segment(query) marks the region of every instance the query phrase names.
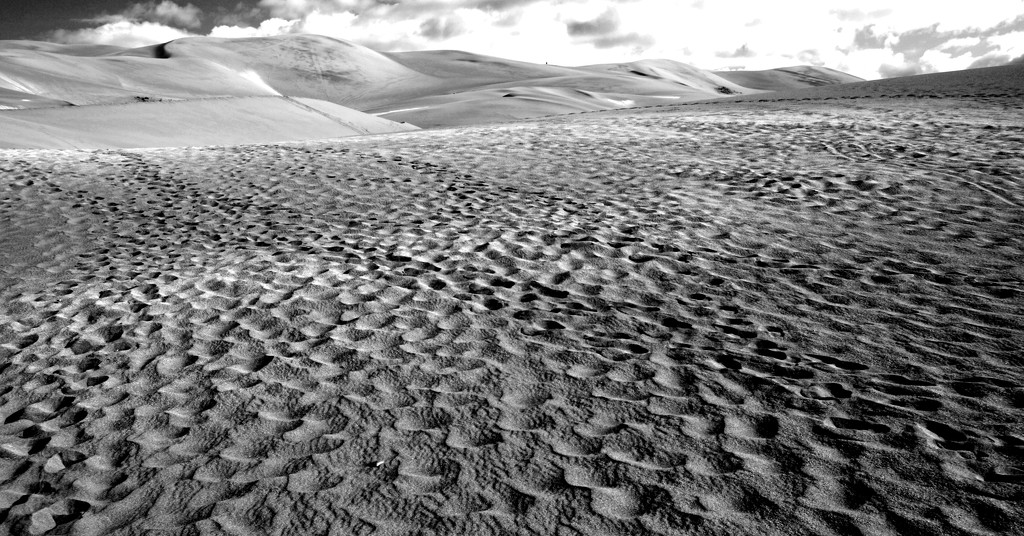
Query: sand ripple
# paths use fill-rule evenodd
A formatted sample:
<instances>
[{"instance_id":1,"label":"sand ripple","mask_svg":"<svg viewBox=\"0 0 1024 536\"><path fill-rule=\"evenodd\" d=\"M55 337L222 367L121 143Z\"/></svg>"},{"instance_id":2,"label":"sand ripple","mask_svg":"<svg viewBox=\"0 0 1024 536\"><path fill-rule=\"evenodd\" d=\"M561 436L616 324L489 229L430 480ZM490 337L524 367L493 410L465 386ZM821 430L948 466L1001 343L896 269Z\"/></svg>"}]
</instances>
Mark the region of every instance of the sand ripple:
<instances>
[{"instance_id":1,"label":"sand ripple","mask_svg":"<svg viewBox=\"0 0 1024 536\"><path fill-rule=\"evenodd\" d=\"M682 107L300 145L132 151L0 152L0 534L96 534L321 534L675 534L691 532L828 534L1003 533L1019 528L1024 467L1022 341L1023 128L993 119L984 106L914 105L863 99L856 104Z\"/></svg>"}]
</instances>

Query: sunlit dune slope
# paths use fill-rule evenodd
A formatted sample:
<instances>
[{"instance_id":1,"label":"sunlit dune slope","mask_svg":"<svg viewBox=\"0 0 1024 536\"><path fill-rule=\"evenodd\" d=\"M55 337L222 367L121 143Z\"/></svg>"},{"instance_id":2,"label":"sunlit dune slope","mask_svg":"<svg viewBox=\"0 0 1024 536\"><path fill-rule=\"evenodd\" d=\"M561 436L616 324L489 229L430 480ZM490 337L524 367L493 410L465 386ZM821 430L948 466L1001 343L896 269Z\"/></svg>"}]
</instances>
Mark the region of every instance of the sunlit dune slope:
<instances>
[{"instance_id":1,"label":"sunlit dune slope","mask_svg":"<svg viewBox=\"0 0 1024 536\"><path fill-rule=\"evenodd\" d=\"M42 50L8 46L0 41L0 87L79 105L130 102L138 97L180 99L231 96L266 96L280 94L262 81L252 71L236 70L202 57L187 57L168 60L128 55L86 55L84 50L76 47L48 47Z\"/></svg>"},{"instance_id":2,"label":"sunlit dune slope","mask_svg":"<svg viewBox=\"0 0 1024 536\"><path fill-rule=\"evenodd\" d=\"M346 136L415 130L414 126L397 123L324 101L281 97L245 97L234 98L87 106L9 111L0 115L0 148L27 148L90 149L144 147L168 147L265 143L295 140L334 138Z\"/></svg>"},{"instance_id":3,"label":"sunlit dune slope","mask_svg":"<svg viewBox=\"0 0 1024 536\"><path fill-rule=\"evenodd\" d=\"M548 115L662 104L675 101L701 100L722 95L753 92L700 69L670 60L648 60L624 64L593 65L573 68L525 63L455 51L427 51L389 55L405 65L442 80L449 91L374 107L367 111L425 127L476 124Z\"/></svg>"},{"instance_id":4,"label":"sunlit dune slope","mask_svg":"<svg viewBox=\"0 0 1024 536\"><path fill-rule=\"evenodd\" d=\"M191 38L177 40L161 45L126 51L120 55L142 56L173 61L207 61L238 73L250 73L249 78L257 77L276 92L286 95L314 98L361 109L380 101L406 97L415 88L432 86L430 78L406 67L373 50L341 40L315 35L290 35L285 36L243 39Z\"/></svg>"}]
</instances>

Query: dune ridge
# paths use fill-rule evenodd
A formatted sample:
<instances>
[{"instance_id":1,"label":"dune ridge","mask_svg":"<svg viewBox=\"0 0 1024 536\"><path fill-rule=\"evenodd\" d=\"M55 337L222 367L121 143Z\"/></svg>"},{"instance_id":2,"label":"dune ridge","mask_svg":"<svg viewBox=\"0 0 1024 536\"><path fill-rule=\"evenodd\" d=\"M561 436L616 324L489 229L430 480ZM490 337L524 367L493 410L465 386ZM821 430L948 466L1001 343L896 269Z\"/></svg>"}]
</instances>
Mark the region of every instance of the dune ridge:
<instances>
[{"instance_id":1,"label":"dune ridge","mask_svg":"<svg viewBox=\"0 0 1024 536\"><path fill-rule=\"evenodd\" d=\"M566 115L508 123L302 143L104 151L0 150L0 378L0 534L608 534L1014 534L1024 524L1024 377L1020 365L1024 311L1024 206L1020 70L999 69L782 94L688 104Z\"/></svg>"}]
</instances>

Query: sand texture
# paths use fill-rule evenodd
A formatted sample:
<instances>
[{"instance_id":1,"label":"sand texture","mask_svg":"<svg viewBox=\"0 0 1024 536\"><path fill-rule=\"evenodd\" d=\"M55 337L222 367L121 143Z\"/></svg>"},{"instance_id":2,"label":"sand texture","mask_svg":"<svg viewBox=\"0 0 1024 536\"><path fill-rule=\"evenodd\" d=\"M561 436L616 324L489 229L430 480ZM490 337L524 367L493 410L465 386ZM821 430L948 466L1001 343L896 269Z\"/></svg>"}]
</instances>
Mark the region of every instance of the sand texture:
<instances>
[{"instance_id":1,"label":"sand texture","mask_svg":"<svg viewBox=\"0 0 1024 536\"><path fill-rule=\"evenodd\" d=\"M987 535L1024 533L1024 269L1024 130L1016 71L978 71L991 89L966 94L933 78L927 92L871 98L871 91L765 102L728 102L570 115L507 124L410 132L316 143L101 151L0 150L0 534L290 534L482 534L636 535L640 534Z\"/></svg>"}]
</instances>

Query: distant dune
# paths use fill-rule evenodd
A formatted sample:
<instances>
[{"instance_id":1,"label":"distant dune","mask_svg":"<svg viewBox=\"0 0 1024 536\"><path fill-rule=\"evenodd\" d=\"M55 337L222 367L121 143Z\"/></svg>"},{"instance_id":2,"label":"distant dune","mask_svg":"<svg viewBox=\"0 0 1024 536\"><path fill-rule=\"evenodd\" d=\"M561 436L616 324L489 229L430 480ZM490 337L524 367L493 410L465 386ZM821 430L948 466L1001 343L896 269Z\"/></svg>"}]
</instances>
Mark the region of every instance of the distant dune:
<instances>
[{"instance_id":1,"label":"distant dune","mask_svg":"<svg viewBox=\"0 0 1024 536\"><path fill-rule=\"evenodd\" d=\"M828 100L870 98L964 98L973 99L979 97L1024 97L1024 64L1012 64L1002 66L866 81L850 82L813 87L797 86L758 94L734 95L722 101L727 102L744 101L763 102L773 102L793 100Z\"/></svg>"},{"instance_id":2,"label":"distant dune","mask_svg":"<svg viewBox=\"0 0 1024 536\"><path fill-rule=\"evenodd\" d=\"M188 38L136 49L89 45L64 45L27 41L0 41L0 110L137 103L143 101L282 96L317 99L423 128L488 123L550 115L692 101L734 95L759 94L768 89L790 89L851 81L854 77L822 69L802 67L756 73L715 73L670 60L646 60L629 63L570 67L534 64L457 51L382 53L341 40L311 34L244 39ZM136 139L163 145L178 145L193 127L183 121L172 128L173 115L155 122L169 127L141 137L107 133L97 137L88 123L75 123L92 112L55 112L14 116L24 128L37 119L42 132L61 132L55 146L64 146L64 141ZM200 139L220 143L269 139L230 129L241 124L226 120L221 136L207 130ZM11 129L0 135L0 147L24 142L24 137L13 138L16 131ZM135 114L124 112L121 117L125 130L146 129L131 122ZM173 107L146 107L148 119L158 112L186 109L180 104ZM284 123L300 125L307 119L293 116ZM313 127L303 139L312 139L323 132ZM30 137L37 143L44 143L45 134ZM155 133L168 132L165 140Z\"/></svg>"},{"instance_id":3,"label":"distant dune","mask_svg":"<svg viewBox=\"0 0 1024 536\"><path fill-rule=\"evenodd\" d=\"M864 81L861 78L828 68L805 66L794 67L757 71L724 71L714 72L720 77L747 88L774 91L824 86Z\"/></svg>"}]
</instances>

